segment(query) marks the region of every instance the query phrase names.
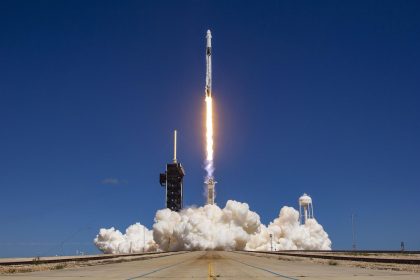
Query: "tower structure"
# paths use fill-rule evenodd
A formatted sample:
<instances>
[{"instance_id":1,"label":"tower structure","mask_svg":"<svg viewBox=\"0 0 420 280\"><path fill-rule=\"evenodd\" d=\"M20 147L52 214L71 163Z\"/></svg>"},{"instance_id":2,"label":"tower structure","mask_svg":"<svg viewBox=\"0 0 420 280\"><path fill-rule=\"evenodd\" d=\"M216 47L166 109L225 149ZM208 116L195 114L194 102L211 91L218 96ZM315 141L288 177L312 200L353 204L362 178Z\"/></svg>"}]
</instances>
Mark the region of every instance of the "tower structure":
<instances>
[{"instance_id":1,"label":"tower structure","mask_svg":"<svg viewBox=\"0 0 420 280\"><path fill-rule=\"evenodd\" d=\"M300 224L305 224L308 219L313 219L314 217L313 210L313 206L311 197L305 193L299 198L299 220Z\"/></svg>"},{"instance_id":2,"label":"tower structure","mask_svg":"<svg viewBox=\"0 0 420 280\"><path fill-rule=\"evenodd\" d=\"M160 174L160 182L161 186L165 187L166 193L166 207L173 211L180 211L183 207L183 179L185 172L181 164L177 160L177 132L175 129L174 134L174 155L173 162L166 165L166 171Z\"/></svg>"}]
</instances>

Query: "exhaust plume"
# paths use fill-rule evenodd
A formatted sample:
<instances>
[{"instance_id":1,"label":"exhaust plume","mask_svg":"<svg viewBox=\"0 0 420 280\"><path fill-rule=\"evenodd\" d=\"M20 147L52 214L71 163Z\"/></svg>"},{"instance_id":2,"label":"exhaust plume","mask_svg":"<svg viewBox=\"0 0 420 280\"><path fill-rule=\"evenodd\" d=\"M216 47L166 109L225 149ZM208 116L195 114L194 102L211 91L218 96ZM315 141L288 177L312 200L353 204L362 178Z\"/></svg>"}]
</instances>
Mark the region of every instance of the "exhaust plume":
<instances>
[{"instance_id":1,"label":"exhaust plume","mask_svg":"<svg viewBox=\"0 0 420 280\"><path fill-rule=\"evenodd\" d=\"M153 230L149 230L142 225L138 223L128 227L125 234L113 228L100 230L94 241L99 250L105 253L119 253L140 252L161 251L192 250L265 250L291 250L295 249L308 250L331 250L331 242L323 228L315 219L310 219L303 225L299 224L299 212L293 208L285 206L281 209L278 217L267 226L261 224L259 215L255 212L250 210L248 204L229 200L223 209L215 205L206 205L198 208L192 207L184 209L179 213L168 209L157 210Z\"/></svg>"},{"instance_id":2,"label":"exhaust plume","mask_svg":"<svg viewBox=\"0 0 420 280\"><path fill-rule=\"evenodd\" d=\"M213 162L213 123L212 102L212 97L208 94L205 99L206 105L206 152L205 169L207 173L206 178L206 180L213 178L214 167Z\"/></svg>"}]
</instances>

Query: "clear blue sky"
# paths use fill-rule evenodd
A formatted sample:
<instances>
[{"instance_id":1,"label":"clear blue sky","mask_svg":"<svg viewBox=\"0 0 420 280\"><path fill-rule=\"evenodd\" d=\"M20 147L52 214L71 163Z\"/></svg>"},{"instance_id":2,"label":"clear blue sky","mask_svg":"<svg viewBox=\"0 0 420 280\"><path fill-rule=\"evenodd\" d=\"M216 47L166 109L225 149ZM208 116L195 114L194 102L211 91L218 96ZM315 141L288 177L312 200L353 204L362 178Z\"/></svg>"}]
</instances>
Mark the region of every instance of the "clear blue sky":
<instances>
[{"instance_id":1,"label":"clear blue sky","mask_svg":"<svg viewBox=\"0 0 420 280\"><path fill-rule=\"evenodd\" d=\"M335 249L351 249L351 214L356 213L357 246L363 249L398 249L402 240L408 249L420 249L420 94L420 2L413 1L176 1L1 1L0 9L0 257L63 254L74 254L77 249L90 253L98 252L92 242L100 227L116 227L122 230L136 221L152 226L155 211L164 206L164 191L159 185L158 176L172 156L172 129L179 129L179 157L185 168L185 204L200 206L203 202L203 159L204 155L203 118L205 70L205 31L210 28L213 33L213 82L216 111L216 143L215 150L218 205L223 205L229 198L247 202L265 224L277 216L280 208L285 205L297 207L297 198L305 191L313 197L315 216L330 235Z\"/></svg>"}]
</instances>

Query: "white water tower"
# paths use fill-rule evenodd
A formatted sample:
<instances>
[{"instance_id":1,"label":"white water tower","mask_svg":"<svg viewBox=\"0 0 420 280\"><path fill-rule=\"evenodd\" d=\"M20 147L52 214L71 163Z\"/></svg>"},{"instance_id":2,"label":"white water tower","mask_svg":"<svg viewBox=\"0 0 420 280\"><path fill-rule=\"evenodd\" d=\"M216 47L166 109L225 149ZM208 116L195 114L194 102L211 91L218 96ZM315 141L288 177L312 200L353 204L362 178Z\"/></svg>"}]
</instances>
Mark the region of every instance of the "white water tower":
<instances>
[{"instance_id":1,"label":"white water tower","mask_svg":"<svg viewBox=\"0 0 420 280\"><path fill-rule=\"evenodd\" d=\"M299 198L299 218L300 224L304 224L309 219L313 219L314 217L313 210L313 206L311 197L305 193Z\"/></svg>"}]
</instances>

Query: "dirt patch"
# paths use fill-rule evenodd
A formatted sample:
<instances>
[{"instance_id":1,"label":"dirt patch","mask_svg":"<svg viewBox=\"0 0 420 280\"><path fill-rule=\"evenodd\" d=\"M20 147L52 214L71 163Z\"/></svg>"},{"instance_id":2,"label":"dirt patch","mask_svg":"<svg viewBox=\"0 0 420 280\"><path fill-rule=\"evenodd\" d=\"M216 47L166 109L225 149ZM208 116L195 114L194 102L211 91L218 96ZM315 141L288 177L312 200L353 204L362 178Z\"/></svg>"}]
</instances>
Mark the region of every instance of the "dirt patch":
<instances>
[{"instance_id":1,"label":"dirt patch","mask_svg":"<svg viewBox=\"0 0 420 280\"><path fill-rule=\"evenodd\" d=\"M3 266L0 266L0 274L11 274L20 273L33 272L40 271L53 270L57 270L82 266L87 266L88 264L83 265L79 265L74 262L67 262L63 263L47 264L23 265Z\"/></svg>"}]
</instances>

